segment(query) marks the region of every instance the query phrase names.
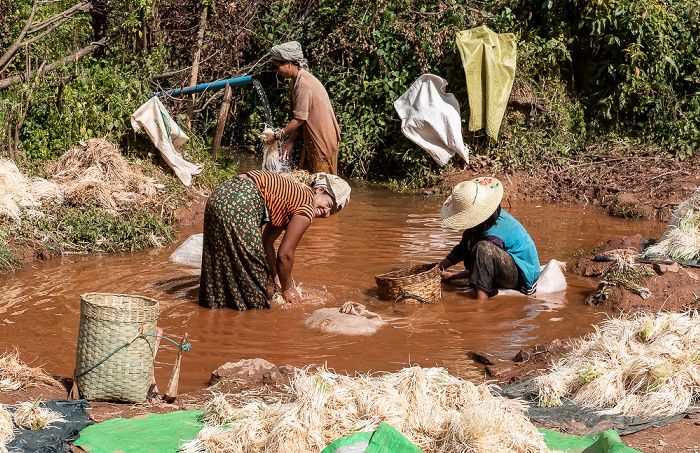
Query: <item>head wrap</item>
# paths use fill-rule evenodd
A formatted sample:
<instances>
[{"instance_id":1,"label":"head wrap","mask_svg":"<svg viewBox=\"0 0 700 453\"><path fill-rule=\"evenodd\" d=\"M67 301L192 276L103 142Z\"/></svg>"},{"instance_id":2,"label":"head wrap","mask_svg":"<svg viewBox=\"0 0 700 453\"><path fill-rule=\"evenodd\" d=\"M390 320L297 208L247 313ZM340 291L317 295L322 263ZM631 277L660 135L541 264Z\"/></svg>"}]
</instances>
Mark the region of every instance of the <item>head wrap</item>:
<instances>
[{"instance_id":1,"label":"head wrap","mask_svg":"<svg viewBox=\"0 0 700 453\"><path fill-rule=\"evenodd\" d=\"M325 189L335 201L337 207L336 212L344 208L348 203L350 199L351 188L343 179L338 176L321 172L311 175L312 187L316 188L320 187Z\"/></svg>"},{"instance_id":2,"label":"head wrap","mask_svg":"<svg viewBox=\"0 0 700 453\"><path fill-rule=\"evenodd\" d=\"M307 61L304 57L300 43L296 41L292 41L273 46L270 51L270 59L277 61L290 61L297 62L301 68L308 70L308 65Z\"/></svg>"}]
</instances>

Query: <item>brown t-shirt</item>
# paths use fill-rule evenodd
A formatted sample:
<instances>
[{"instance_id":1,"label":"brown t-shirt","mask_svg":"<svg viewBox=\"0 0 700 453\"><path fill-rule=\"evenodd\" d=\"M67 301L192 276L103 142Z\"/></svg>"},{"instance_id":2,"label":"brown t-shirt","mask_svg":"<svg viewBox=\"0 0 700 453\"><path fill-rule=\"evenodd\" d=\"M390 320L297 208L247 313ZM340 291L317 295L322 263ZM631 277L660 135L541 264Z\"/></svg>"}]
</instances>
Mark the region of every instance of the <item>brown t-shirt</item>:
<instances>
[{"instance_id":1,"label":"brown t-shirt","mask_svg":"<svg viewBox=\"0 0 700 453\"><path fill-rule=\"evenodd\" d=\"M337 160L338 146L340 139L340 129L327 92L319 80L308 71L300 69L296 78L290 85L290 98L293 118L304 122L303 129L304 151L303 149L301 166L312 173L323 171L327 173L337 174Z\"/></svg>"},{"instance_id":2,"label":"brown t-shirt","mask_svg":"<svg viewBox=\"0 0 700 453\"><path fill-rule=\"evenodd\" d=\"M276 173L263 170L248 171L246 174L253 182L260 192L268 212L271 224L276 227L285 228L294 215L303 215L313 221L314 215L314 199L311 189Z\"/></svg>"}]
</instances>

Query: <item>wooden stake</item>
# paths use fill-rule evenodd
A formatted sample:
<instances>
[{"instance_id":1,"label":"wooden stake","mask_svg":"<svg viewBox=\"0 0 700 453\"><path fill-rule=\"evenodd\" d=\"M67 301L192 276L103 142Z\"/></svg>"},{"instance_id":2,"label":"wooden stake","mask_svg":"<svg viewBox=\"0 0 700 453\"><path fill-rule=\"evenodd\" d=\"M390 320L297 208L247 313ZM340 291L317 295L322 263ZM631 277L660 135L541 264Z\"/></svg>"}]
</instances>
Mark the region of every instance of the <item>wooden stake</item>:
<instances>
[{"instance_id":1,"label":"wooden stake","mask_svg":"<svg viewBox=\"0 0 700 453\"><path fill-rule=\"evenodd\" d=\"M216 161L216 155L220 147L222 137L229 110L232 94L232 89L227 82L225 89L225 93L220 110L215 134L212 145L211 154L212 160Z\"/></svg>"},{"instance_id":2,"label":"wooden stake","mask_svg":"<svg viewBox=\"0 0 700 453\"><path fill-rule=\"evenodd\" d=\"M171 404L176 399L178 392L179 378L180 372L181 358L184 344L187 342L188 335L186 333L181 341L177 356L167 387L163 396L163 400Z\"/></svg>"}]
</instances>

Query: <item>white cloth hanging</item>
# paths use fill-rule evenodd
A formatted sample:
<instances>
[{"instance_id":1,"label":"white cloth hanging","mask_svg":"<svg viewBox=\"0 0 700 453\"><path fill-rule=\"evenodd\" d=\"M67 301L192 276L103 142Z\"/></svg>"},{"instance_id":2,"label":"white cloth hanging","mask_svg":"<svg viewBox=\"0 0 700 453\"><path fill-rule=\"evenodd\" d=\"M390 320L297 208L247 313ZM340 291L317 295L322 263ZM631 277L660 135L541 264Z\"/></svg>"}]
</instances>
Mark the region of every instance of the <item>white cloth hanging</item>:
<instances>
[{"instance_id":1,"label":"white cloth hanging","mask_svg":"<svg viewBox=\"0 0 700 453\"><path fill-rule=\"evenodd\" d=\"M402 121L401 130L406 137L427 151L439 165L444 166L456 152L468 163L469 161L469 148L463 143L460 109L459 104L454 95L445 91L447 81L439 76L431 74L423 74L394 102L394 106Z\"/></svg>"},{"instance_id":2,"label":"white cloth hanging","mask_svg":"<svg viewBox=\"0 0 700 453\"><path fill-rule=\"evenodd\" d=\"M146 130L151 140L159 151L166 162L185 186L191 186L192 176L198 174L202 171L202 167L186 161L179 151L180 146L190 139L173 120L157 96L154 96L139 107L131 116L131 123L134 131L139 131L142 127Z\"/></svg>"}]
</instances>

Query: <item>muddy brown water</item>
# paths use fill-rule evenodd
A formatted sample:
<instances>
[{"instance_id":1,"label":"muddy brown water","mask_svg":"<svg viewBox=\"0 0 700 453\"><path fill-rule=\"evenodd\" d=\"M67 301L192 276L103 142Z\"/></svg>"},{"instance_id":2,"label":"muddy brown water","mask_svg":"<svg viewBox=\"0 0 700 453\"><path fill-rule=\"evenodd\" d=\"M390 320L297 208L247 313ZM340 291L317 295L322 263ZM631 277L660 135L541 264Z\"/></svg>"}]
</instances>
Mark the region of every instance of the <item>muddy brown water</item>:
<instances>
[{"instance_id":1,"label":"muddy brown water","mask_svg":"<svg viewBox=\"0 0 700 453\"><path fill-rule=\"evenodd\" d=\"M177 341L187 332L193 348L182 357L180 393L205 387L213 370L225 362L260 357L278 365L325 365L339 373L395 371L410 365L446 367L451 373L470 379L484 380L483 372L466 356L471 349L493 352L499 358L510 359L521 347L560 338L583 336L608 314L582 303L596 284L595 280L567 274L568 290L557 297L496 296L485 303L474 302L463 288L443 284L442 299L436 304L402 304L405 315L393 313L390 301L378 300L374 277L400 265L440 261L460 239L460 232L442 228L438 217L443 198L399 194L372 186L355 186L349 207L329 219L316 219L296 251L294 275L306 298L302 304L286 308L275 306L269 310L240 312L228 309L211 310L197 306L198 272L168 260L171 253L191 234L201 232L201 224L181 232L179 240L168 247L134 253L106 256L68 256L28 266L16 273L0 276L0 337L5 351L17 347L24 361L43 366L49 372L69 377L73 373L80 312L80 294L93 292L145 295L159 300L161 309L158 323L168 337ZM648 237L659 237L665 226L655 222L635 222L612 218L593 207L520 203L510 206L502 205L525 225L536 243L542 264L551 259L572 261L576 252L636 232ZM318 308L339 307L346 301L361 302L390 322L371 336L352 336L315 331L304 326L304 318ZM162 392L165 388L175 356L176 346L162 341L155 374Z\"/></svg>"}]
</instances>

